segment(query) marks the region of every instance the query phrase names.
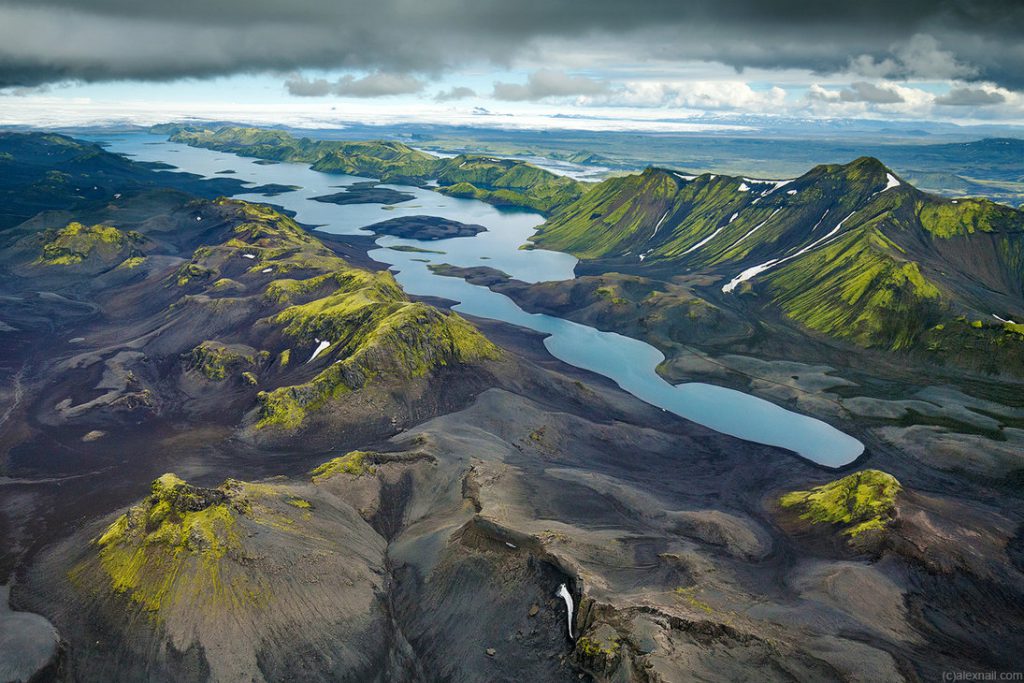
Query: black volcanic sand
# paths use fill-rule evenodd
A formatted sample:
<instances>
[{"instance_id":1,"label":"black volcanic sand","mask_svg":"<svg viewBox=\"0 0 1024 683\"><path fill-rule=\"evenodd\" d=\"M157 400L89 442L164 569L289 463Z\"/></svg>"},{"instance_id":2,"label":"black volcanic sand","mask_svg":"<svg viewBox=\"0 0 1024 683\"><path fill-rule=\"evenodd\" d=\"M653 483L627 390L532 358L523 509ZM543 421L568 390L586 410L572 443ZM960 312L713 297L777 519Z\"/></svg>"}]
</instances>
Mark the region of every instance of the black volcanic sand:
<instances>
[{"instance_id":1,"label":"black volcanic sand","mask_svg":"<svg viewBox=\"0 0 1024 683\"><path fill-rule=\"evenodd\" d=\"M417 215L398 217L367 226L363 228L378 235L389 235L403 238L423 240L437 240L458 237L468 237L487 231L486 227L476 224L467 224L456 221L434 216Z\"/></svg>"},{"instance_id":2,"label":"black volcanic sand","mask_svg":"<svg viewBox=\"0 0 1024 683\"><path fill-rule=\"evenodd\" d=\"M311 198L316 201L341 205L377 203L387 205L397 204L414 199L414 195L389 188L377 187L369 183L359 183L348 187L342 191Z\"/></svg>"},{"instance_id":3,"label":"black volcanic sand","mask_svg":"<svg viewBox=\"0 0 1024 683\"><path fill-rule=\"evenodd\" d=\"M0 681L18 681L41 680L43 671L56 666L59 653L59 636L55 628L42 616L26 612L11 611L8 602L10 586L0 586Z\"/></svg>"}]
</instances>

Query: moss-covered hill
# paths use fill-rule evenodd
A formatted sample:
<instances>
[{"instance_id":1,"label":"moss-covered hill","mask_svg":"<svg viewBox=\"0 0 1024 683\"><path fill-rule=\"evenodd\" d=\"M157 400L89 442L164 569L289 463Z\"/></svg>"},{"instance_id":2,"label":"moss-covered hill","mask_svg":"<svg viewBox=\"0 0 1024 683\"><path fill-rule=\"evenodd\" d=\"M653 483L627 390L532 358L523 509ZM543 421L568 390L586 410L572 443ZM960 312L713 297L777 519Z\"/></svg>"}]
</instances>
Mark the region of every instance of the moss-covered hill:
<instances>
[{"instance_id":1,"label":"moss-covered hill","mask_svg":"<svg viewBox=\"0 0 1024 683\"><path fill-rule=\"evenodd\" d=\"M521 161L469 155L460 155L454 158L439 160L435 172L440 192L451 196L475 198L495 205L529 208L549 214L577 199L583 194L584 186L580 183L568 178L556 175Z\"/></svg>"},{"instance_id":2,"label":"moss-covered hill","mask_svg":"<svg viewBox=\"0 0 1024 683\"><path fill-rule=\"evenodd\" d=\"M258 385L258 428L295 429L304 423L308 413L324 407L341 396L378 381L403 381L429 377L441 368L499 358L500 351L463 318L408 299L389 272L354 268L289 218L266 206L222 199L214 203L219 218L232 226L226 239L217 245L200 247L169 279L168 285L181 291L183 305L255 318L245 326L253 334L206 340L182 356L186 368L218 383L236 376L248 385ZM239 343L239 338L250 340L250 347Z\"/></svg>"},{"instance_id":3,"label":"moss-covered hill","mask_svg":"<svg viewBox=\"0 0 1024 683\"><path fill-rule=\"evenodd\" d=\"M438 191L454 196L475 198L500 206L522 207L550 213L580 197L585 187L580 183L520 161L475 155L462 155L449 159L443 159L396 141L337 141L297 138L284 131L238 127L224 127L219 129L183 128L175 130L171 136L172 141L259 158L310 164L314 170L371 177L386 181L422 184L436 179L439 184Z\"/></svg>"},{"instance_id":4,"label":"moss-covered hill","mask_svg":"<svg viewBox=\"0 0 1024 683\"><path fill-rule=\"evenodd\" d=\"M986 338L974 345L990 350L995 366L1020 368L1020 337L1006 321L1024 318L1024 212L980 199L951 200L921 192L900 180L875 159L862 158L845 165L823 165L792 181L769 181L710 175L690 177L659 169L604 181L548 221L534 241L544 248L564 250L611 267L658 274L705 273L720 278L708 296L742 304L771 305L804 327L870 347L952 354L961 344L938 332L963 316Z\"/></svg>"},{"instance_id":5,"label":"moss-covered hill","mask_svg":"<svg viewBox=\"0 0 1024 683\"><path fill-rule=\"evenodd\" d=\"M123 673L163 679L205 679L197 665L213 680L263 680L295 675L295 667L317 666L311 676L318 680L367 680L381 668L386 645L379 637L387 629L384 541L350 505L314 483L297 481L250 482L228 479L214 489L193 485L170 473L153 481L149 495L122 513L88 542L80 532L57 552L67 566L49 577L48 596L60 595L61 620L102 640L81 655L80 663L92 671L105 665Z\"/></svg>"},{"instance_id":6,"label":"moss-covered hill","mask_svg":"<svg viewBox=\"0 0 1024 683\"><path fill-rule=\"evenodd\" d=\"M91 227L72 221L63 228L45 232L39 237L43 242L37 263L41 265L56 266L71 266L93 261L98 266L124 264L126 268L137 267L141 255L136 246L144 240L140 234L132 231L124 232L112 226L96 224Z\"/></svg>"},{"instance_id":7,"label":"moss-covered hill","mask_svg":"<svg viewBox=\"0 0 1024 683\"><path fill-rule=\"evenodd\" d=\"M902 488L899 482L889 474L878 470L863 470L806 491L793 491L782 496L779 502L782 508L796 511L801 519L813 524L825 524L836 525L846 535L853 539L866 532L882 532L892 521L896 512L896 499Z\"/></svg>"}]
</instances>

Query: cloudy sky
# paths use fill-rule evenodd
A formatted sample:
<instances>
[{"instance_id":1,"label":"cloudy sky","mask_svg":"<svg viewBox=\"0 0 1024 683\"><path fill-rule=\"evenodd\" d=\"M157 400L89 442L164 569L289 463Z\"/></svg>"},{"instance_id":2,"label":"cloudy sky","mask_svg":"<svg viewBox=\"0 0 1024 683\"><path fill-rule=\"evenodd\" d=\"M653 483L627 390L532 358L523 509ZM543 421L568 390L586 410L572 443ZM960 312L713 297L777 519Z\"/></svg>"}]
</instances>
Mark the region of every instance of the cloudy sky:
<instances>
[{"instance_id":1,"label":"cloudy sky","mask_svg":"<svg viewBox=\"0 0 1024 683\"><path fill-rule=\"evenodd\" d=\"M178 0L169 3L132 0L0 0L0 124L52 124L115 120L154 122L185 116L315 125L347 120L392 121L411 119L463 122L486 120L504 125L560 125L584 127L687 127L757 115L776 116L1024 123L1024 2L1017 0L716 0L696 3L683 0L425 0Z\"/></svg>"}]
</instances>

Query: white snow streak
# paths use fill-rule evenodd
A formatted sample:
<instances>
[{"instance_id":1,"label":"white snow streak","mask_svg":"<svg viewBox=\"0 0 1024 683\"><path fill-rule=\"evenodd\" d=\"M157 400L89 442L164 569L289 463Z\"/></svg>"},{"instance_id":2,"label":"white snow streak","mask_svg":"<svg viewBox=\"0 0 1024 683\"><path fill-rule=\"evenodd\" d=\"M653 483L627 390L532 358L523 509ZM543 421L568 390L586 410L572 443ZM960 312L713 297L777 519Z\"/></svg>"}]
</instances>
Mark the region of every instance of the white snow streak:
<instances>
[{"instance_id":1,"label":"white snow streak","mask_svg":"<svg viewBox=\"0 0 1024 683\"><path fill-rule=\"evenodd\" d=\"M747 233L740 238L729 247L730 250L762 227L774 217L781 209L776 209L767 219L756 226Z\"/></svg>"},{"instance_id":2,"label":"white snow streak","mask_svg":"<svg viewBox=\"0 0 1024 683\"><path fill-rule=\"evenodd\" d=\"M557 592L557 596L563 598L566 604L567 610L567 622L568 632L570 639L573 639L572 623L574 608L573 599L565 584L561 584Z\"/></svg>"},{"instance_id":3,"label":"white snow streak","mask_svg":"<svg viewBox=\"0 0 1024 683\"><path fill-rule=\"evenodd\" d=\"M890 173L887 173L887 182L886 187L879 192L884 192L890 189L900 186L901 182L894 176Z\"/></svg>"},{"instance_id":4,"label":"white snow streak","mask_svg":"<svg viewBox=\"0 0 1024 683\"><path fill-rule=\"evenodd\" d=\"M317 339L318 345L310 358L307 362L307 364L311 362L317 358L320 353L330 346L332 342L325 340L321 340Z\"/></svg>"},{"instance_id":5,"label":"white snow streak","mask_svg":"<svg viewBox=\"0 0 1024 683\"><path fill-rule=\"evenodd\" d=\"M736 220L739 214L737 212L732 215L726 226L719 227L710 235L684 251L682 255L686 255L698 249L708 243L724 230L724 228Z\"/></svg>"},{"instance_id":6,"label":"white snow streak","mask_svg":"<svg viewBox=\"0 0 1024 683\"><path fill-rule=\"evenodd\" d=\"M670 211L670 209L665 212L665 213L658 222L655 227L651 237L652 239L656 235L659 229L666 219Z\"/></svg>"},{"instance_id":7,"label":"white snow streak","mask_svg":"<svg viewBox=\"0 0 1024 683\"><path fill-rule=\"evenodd\" d=\"M815 247L829 239L839 231L843 225L856 212L853 212L841 221L827 234L791 255L781 259L773 259L744 270L721 288L724 293L730 293L741 283L780 264L798 257L806 253Z\"/></svg>"},{"instance_id":8,"label":"white snow streak","mask_svg":"<svg viewBox=\"0 0 1024 683\"><path fill-rule=\"evenodd\" d=\"M730 293L741 283L774 266L779 260L773 259L764 263L754 266L743 271L724 286L722 288L723 293Z\"/></svg>"},{"instance_id":9,"label":"white snow streak","mask_svg":"<svg viewBox=\"0 0 1024 683\"><path fill-rule=\"evenodd\" d=\"M830 212L830 209L827 209L819 221L815 225L811 232L814 232L821 224Z\"/></svg>"},{"instance_id":10,"label":"white snow streak","mask_svg":"<svg viewBox=\"0 0 1024 683\"><path fill-rule=\"evenodd\" d=\"M717 229L710 235L683 252L683 256L684 255L688 254L698 249L706 244L713 239L720 233L721 233L725 226L724 226Z\"/></svg>"}]
</instances>

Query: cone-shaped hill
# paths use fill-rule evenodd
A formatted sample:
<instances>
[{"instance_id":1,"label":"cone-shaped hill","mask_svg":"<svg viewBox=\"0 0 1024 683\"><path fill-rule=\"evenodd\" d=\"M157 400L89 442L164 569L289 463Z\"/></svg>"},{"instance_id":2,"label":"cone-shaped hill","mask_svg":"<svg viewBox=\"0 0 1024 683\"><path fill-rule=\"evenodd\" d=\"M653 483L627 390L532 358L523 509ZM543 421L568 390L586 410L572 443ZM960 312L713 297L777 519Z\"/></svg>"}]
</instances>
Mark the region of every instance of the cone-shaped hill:
<instances>
[{"instance_id":1,"label":"cone-shaped hill","mask_svg":"<svg viewBox=\"0 0 1024 683\"><path fill-rule=\"evenodd\" d=\"M311 675L317 680L370 681L388 669L385 542L350 506L310 481L254 483L230 479L214 489L195 486L167 473L153 482L150 495L118 516L90 541L80 532L54 550L40 575L56 617L66 631L87 634L97 644L77 660L91 676L108 667L122 675L137 674L140 678L242 680Z\"/></svg>"}]
</instances>

